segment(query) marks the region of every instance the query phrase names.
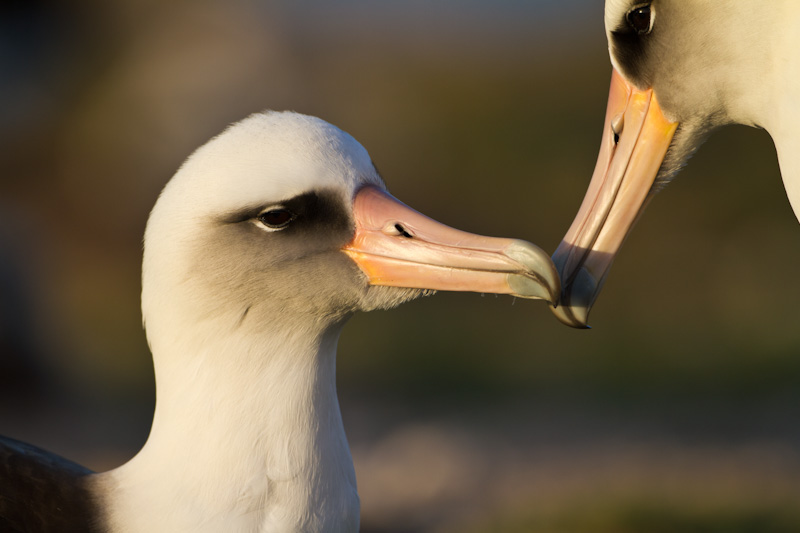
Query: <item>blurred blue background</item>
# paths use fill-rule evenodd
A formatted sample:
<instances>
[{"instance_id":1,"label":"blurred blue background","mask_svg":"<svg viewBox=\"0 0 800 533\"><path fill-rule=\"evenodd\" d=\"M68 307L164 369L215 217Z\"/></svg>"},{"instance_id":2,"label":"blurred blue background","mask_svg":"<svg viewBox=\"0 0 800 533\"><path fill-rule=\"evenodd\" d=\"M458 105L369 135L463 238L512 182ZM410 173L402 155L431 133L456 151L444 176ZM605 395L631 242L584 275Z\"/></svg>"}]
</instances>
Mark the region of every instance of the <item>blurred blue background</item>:
<instances>
[{"instance_id":1,"label":"blurred blue background","mask_svg":"<svg viewBox=\"0 0 800 533\"><path fill-rule=\"evenodd\" d=\"M322 2L99 0L10 0L0 11L0 433L38 444L97 469L113 468L131 457L146 439L154 402L153 373L139 314L141 238L149 210L163 185L191 151L232 122L265 108L294 110L320 116L352 134L367 148L396 197L440 221L472 232L523 238L553 252L576 212L594 167L610 74L600 1L368 1ZM785 198L771 141L765 132L732 127L714 135L670 186L655 199L618 257L586 332L565 328L542 303L471 294L439 294L392 311L356 316L346 328L339 349L339 391L359 479L364 532L766 532L800 531L800 315L799 296L800 228Z\"/></svg>"}]
</instances>

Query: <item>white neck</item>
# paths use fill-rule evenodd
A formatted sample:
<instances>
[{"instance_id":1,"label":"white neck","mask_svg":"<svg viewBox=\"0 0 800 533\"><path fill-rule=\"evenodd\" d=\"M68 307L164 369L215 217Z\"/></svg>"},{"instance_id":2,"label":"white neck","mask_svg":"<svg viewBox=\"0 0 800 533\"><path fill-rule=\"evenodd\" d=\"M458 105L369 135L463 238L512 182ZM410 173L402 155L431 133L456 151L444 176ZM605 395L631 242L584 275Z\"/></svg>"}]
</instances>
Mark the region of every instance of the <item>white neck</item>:
<instances>
[{"instance_id":1,"label":"white neck","mask_svg":"<svg viewBox=\"0 0 800 533\"><path fill-rule=\"evenodd\" d=\"M775 142L784 184L791 204L796 216L800 221L800 126L800 57L797 52L800 48L800 2L784 2L783 13L775 13L776 24L780 26L772 34L781 37L774 42L772 72L773 78L769 81L775 92L771 96L772 110L764 124Z\"/></svg>"},{"instance_id":2,"label":"white neck","mask_svg":"<svg viewBox=\"0 0 800 533\"><path fill-rule=\"evenodd\" d=\"M781 173L785 189L791 205L796 216L800 222L800 133L795 126L795 129L788 128L784 128L772 134L777 150ZM800 120L800 112L796 107L793 114L796 126Z\"/></svg>"},{"instance_id":3,"label":"white neck","mask_svg":"<svg viewBox=\"0 0 800 533\"><path fill-rule=\"evenodd\" d=\"M150 437L141 452L124 466L99 476L100 488L110 509L108 518L112 531L149 532L156 531L357 532L359 524L359 503L353 466L340 415L335 386L335 363L336 345L341 325L290 330L275 327L271 333L243 332L216 336L197 327L193 335L153 346L157 380L157 405Z\"/></svg>"}]
</instances>

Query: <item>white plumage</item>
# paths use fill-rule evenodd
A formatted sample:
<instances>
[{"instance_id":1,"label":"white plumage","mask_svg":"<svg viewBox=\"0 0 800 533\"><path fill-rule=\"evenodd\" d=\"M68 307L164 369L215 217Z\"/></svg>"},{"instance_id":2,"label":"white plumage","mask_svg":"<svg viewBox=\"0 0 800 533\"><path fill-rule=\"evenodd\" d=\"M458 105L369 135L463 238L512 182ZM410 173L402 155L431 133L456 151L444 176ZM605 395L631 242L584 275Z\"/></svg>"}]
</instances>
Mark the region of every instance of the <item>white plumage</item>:
<instances>
[{"instance_id":1,"label":"white plumage","mask_svg":"<svg viewBox=\"0 0 800 533\"><path fill-rule=\"evenodd\" d=\"M267 113L250 116L194 152L161 193L147 224L143 266L142 311L155 366L157 396L152 431L143 449L124 466L94 475L14 441L0 439L0 465L0 520L22 530L144 532L357 532L359 524L359 503L353 466L339 410L335 381L336 347L341 328L354 311L392 307L424 293L426 289L492 291L554 302L560 286L549 256L534 246L521 241L474 236L437 223L391 198L364 148L349 135L319 119L293 113ZM49 495L18 506L20 491ZM91 506L71 504L90 500Z\"/></svg>"}]
</instances>

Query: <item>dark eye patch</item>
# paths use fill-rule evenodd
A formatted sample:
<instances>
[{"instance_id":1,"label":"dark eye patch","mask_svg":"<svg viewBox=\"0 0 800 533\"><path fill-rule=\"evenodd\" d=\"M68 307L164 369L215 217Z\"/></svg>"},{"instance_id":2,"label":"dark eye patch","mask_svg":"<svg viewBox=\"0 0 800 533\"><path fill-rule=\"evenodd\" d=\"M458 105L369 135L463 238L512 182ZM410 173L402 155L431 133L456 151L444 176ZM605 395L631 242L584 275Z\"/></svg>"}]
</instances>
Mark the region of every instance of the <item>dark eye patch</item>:
<instances>
[{"instance_id":1,"label":"dark eye patch","mask_svg":"<svg viewBox=\"0 0 800 533\"><path fill-rule=\"evenodd\" d=\"M274 239L301 238L346 240L352 237L354 223L347 205L342 201L341 192L323 189L306 193L284 200L280 200L271 205L252 206L241 210L229 213L219 219L219 223L237 225L246 223L251 228L258 230L257 226L263 226L276 231L271 233Z\"/></svg>"},{"instance_id":2,"label":"dark eye patch","mask_svg":"<svg viewBox=\"0 0 800 533\"><path fill-rule=\"evenodd\" d=\"M648 59L657 43L655 33L655 22L656 13L652 2L642 2L635 4L618 22L617 26L610 32L609 41L611 52L616 61L621 73L628 80L639 87L650 87L653 82L653 65ZM659 16L663 15L662 11Z\"/></svg>"}]
</instances>

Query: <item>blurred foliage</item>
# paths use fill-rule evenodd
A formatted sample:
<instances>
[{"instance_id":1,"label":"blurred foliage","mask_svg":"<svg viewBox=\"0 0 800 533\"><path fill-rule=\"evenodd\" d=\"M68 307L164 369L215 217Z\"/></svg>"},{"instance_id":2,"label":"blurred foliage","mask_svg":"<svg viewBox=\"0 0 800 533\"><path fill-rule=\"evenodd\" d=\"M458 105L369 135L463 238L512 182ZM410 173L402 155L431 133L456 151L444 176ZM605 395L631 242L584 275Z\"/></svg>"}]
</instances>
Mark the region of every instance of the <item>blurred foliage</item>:
<instances>
[{"instance_id":1,"label":"blurred foliage","mask_svg":"<svg viewBox=\"0 0 800 533\"><path fill-rule=\"evenodd\" d=\"M28 278L30 315L31 345L49 379L100 412L95 435L118 431L129 450L144 440L153 402L153 374L138 312L141 239L148 212L162 186L189 153L228 124L262 108L291 109L317 115L345 129L365 145L395 195L430 216L467 231L523 238L553 251L578 208L594 166L610 75L600 1L467 3L385 2L118 1L80 0L69 3L35 0L4 3L0 11L0 168L0 256ZM661 431L683 442L708 441L722 449L753 441L779 443L796 459L800 445L796 421L800 404L800 278L800 229L783 192L773 146L766 133L741 127L716 132L680 175L654 201L623 248L591 317L592 331L572 331L557 322L543 303L469 294L438 294L387 312L356 316L346 328L339 347L339 385L346 423L358 426L358 410L346 406L400 402L418 418L440 408L462 414L495 410L508 426L549 431L562 403L591 415L598 436L612 416ZM737 498L740 507L599 495L586 504L574 498L548 515L515 510L472 531L632 532L637 531L780 532L800 529L800 516L791 508ZM28 434L57 450L78 422L66 419L59 425ZM140 424L119 423L119 408Z\"/></svg>"},{"instance_id":2,"label":"blurred foliage","mask_svg":"<svg viewBox=\"0 0 800 533\"><path fill-rule=\"evenodd\" d=\"M529 533L534 531L540 533L639 533L644 532L655 533L791 533L800 530L800 513L796 505L764 506L745 505L733 507L710 506L702 504L673 504L639 498L596 500L584 505L573 503L570 508L546 517L523 517L516 520L505 516L498 521L471 529L458 529L465 533Z\"/></svg>"}]
</instances>

